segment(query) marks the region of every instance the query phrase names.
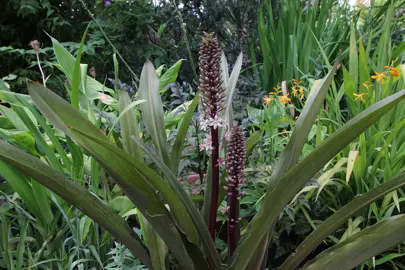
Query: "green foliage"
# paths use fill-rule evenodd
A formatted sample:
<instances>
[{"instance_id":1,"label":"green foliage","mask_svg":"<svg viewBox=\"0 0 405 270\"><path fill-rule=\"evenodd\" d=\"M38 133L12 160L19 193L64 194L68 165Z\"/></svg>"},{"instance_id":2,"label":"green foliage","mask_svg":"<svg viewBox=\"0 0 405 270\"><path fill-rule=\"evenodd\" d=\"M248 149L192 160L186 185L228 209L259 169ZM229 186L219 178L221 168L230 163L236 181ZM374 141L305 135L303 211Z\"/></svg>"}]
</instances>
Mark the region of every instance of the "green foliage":
<instances>
[{"instance_id":1,"label":"green foliage","mask_svg":"<svg viewBox=\"0 0 405 270\"><path fill-rule=\"evenodd\" d=\"M403 33L402 1L377 3L369 10L340 5L331 1L290 1L282 6L279 1L238 1L227 4L203 1L162 2L158 4L147 1L113 1L109 8L101 1L89 4L86 11L80 2L63 3L59 8L53 1L14 0L1 4L9 14L2 18L1 30L8 33L0 44L0 59L7 68L1 70L0 91L0 174L7 180L0 180L0 266L9 269L35 268L77 269L177 269L256 269L263 267L285 269L321 269L333 266L337 269L368 268L375 266L401 268L404 235L400 232L404 222L401 210L404 199L404 113L403 104L405 80ZM233 65L222 55L222 76L227 93L223 119L230 126L240 120L247 136L245 182L239 212L242 238L233 257L228 257L226 233L226 191L220 189L216 239L212 242L204 221L210 207L210 156L199 150L204 134L198 121L195 65L200 31L208 29L216 31ZM35 51L28 48L29 41L35 38L42 42L39 58L48 80L47 88L57 91L57 95L38 84L28 81L28 95L15 93L26 93L25 76L41 82ZM80 40L91 11L97 20L90 25L86 43ZM23 19L22 33L14 32L13 23ZM263 92L270 92L268 105L261 106ZM224 167L220 164L221 176L220 187L226 186ZM126 59L130 65L120 69L117 56ZM227 141L221 140L220 157L226 152ZM331 65L340 50L342 62ZM228 127L219 131L225 136Z\"/></svg>"}]
</instances>

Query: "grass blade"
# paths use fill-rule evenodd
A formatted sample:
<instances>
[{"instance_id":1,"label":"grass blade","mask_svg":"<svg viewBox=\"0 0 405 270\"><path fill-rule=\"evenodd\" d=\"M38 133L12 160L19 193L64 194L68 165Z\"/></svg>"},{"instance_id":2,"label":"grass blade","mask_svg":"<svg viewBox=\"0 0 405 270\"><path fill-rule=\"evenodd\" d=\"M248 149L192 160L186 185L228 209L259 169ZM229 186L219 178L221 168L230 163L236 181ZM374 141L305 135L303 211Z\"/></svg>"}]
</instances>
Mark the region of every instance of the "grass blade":
<instances>
[{"instance_id":1,"label":"grass blade","mask_svg":"<svg viewBox=\"0 0 405 270\"><path fill-rule=\"evenodd\" d=\"M160 96L159 87L159 81L154 66L149 60L145 64L142 70L139 88L139 97L147 101L141 105L143 120L156 149L165 162L166 165L170 167L171 162L168 149L164 121L164 115L163 104Z\"/></svg>"},{"instance_id":2,"label":"grass blade","mask_svg":"<svg viewBox=\"0 0 405 270\"><path fill-rule=\"evenodd\" d=\"M199 99L199 94L197 93L187 111L184 115L179 129L173 146L172 149L170 159L172 163L172 168L171 166L172 172L176 175L178 175L178 170L181 158L181 154L184 146L184 140L185 140L190 123L191 120L195 110L198 105Z\"/></svg>"},{"instance_id":3,"label":"grass blade","mask_svg":"<svg viewBox=\"0 0 405 270\"><path fill-rule=\"evenodd\" d=\"M173 221L171 216L161 199L148 181L143 177L139 173L128 161L120 157L120 155L109 150L106 145L110 145L110 140L103 134L86 118L81 113L60 97L49 90L37 84L30 83L28 88L32 99L40 110L55 126L77 142L89 152L104 168L109 175L115 180L130 199L149 221L169 247L182 266L193 270L193 265L187 254L176 226ZM124 151L114 146L116 152L129 155ZM166 190L161 187L159 191L164 193ZM158 183L157 177L154 183ZM174 195L172 200L177 199ZM131 155L130 159L135 159ZM171 191L166 187L167 191Z\"/></svg>"},{"instance_id":4,"label":"grass blade","mask_svg":"<svg viewBox=\"0 0 405 270\"><path fill-rule=\"evenodd\" d=\"M25 241L27 234L27 230L29 222L27 218L24 222L24 223L20 232L19 243L18 241L16 260L16 269L22 269L22 268L24 261L25 242Z\"/></svg>"},{"instance_id":5,"label":"grass blade","mask_svg":"<svg viewBox=\"0 0 405 270\"><path fill-rule=\"evenodd\" d=\"M328 249L319 255L313 260L306 264L303 269L308 270L326 269L331 270L353 269L358 265L368 259L405 240L405 230L403 230L405 223L405 215L398 215L386 219L357 233L346 240Z\"/></svg>"},{"instance_id":6,"label":"grass blade","mask_svg":"<svg viewBox=\"0 0 405 270\"><path fill-rule=\"evenodd\" d=\"M7 143L0 140L0 159L34 179L54 192L71 204L78 208L91 218L97 222L119 240L123 243L147 265L151 266L150 259L145 248L136 234L121 217L95 197L84 188L68 180L62 175L42 162L38 159Z\"/></svg>"},{"instance_id":7,"label":"grass blade","mask_svg":"<svg viewBox=\"0 0 405 270\"><path fill-rule=\"evenodd\" d=\"M361 209L387 194L405 185L405 174L403 174L361 195L354 198L351 202L344 206L326 220L314 231L298 246L293 254L289 256L287 260L281 265L279 269L282 270L294 269L326 238L343 224L351 217Z\"/></svg>"},{"instance_id":8,"label":"grass blade","mask_svg":"<svg viewBox=\"0 0 405 270\"><path fill-rule=\"evenodd\" d=\"M81 69L80 65L83 47L88 30L90 26L91 22L90 22L86 28L85 32L84 33L80 44L75 62L75 66L74 67L72 84L71 95L71 105L77 109L79 108L79 88L81 81Z\"/></svg>"}]
</instances>

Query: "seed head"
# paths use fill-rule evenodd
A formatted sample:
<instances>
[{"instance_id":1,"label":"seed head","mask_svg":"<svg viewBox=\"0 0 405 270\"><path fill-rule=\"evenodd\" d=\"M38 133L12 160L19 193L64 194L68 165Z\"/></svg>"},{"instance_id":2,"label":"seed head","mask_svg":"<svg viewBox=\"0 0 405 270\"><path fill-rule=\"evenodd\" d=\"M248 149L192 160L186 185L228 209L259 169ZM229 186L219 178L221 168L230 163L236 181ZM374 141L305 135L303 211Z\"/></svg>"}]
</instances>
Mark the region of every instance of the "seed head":
<instances>
[{"instance_id":1,"label":"seed head","mask_svg":"<svg viewBox=\"0 0 405 270\"><path fill-rule=\"evenodd\" d=\"M39 53L40 49L40 44L38 40L34 40L32 41L31 41L29 45L34 49L37 54Z\"/></svg>"}]
</instances>

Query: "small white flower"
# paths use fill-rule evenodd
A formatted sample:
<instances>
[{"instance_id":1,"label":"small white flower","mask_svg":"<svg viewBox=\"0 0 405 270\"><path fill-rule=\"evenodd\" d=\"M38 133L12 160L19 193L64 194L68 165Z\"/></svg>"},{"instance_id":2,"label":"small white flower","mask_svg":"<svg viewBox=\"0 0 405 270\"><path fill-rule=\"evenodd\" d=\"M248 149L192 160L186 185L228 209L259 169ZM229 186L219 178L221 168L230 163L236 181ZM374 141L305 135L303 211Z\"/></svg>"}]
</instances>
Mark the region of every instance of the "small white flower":
<instances>
[{"instance_id":1,"label":"small white flower","mask_svg":"<svg viewBox=\"0 0 405 270\"><path fill-rule=\"evenodd\" d=\"M221 118L217 116L216 114L214 118L210 118L208 124L215 129L219 128L217 127L221 127L223 126L223 122Z\"/></svg>"},{"instance_id":2,"label":"small white flower","mask_svg":"<svg viewBox=\"0 0 405 270\"><path fill-rule=\"evenodd\" d=\"M205 138L203 142L200 146L200 151L206 150L204 151L211 152L213 150L211 138L210 137L206 137L208 138Z\"/></svg>"},{"instance_id":3,"label":"small white flower","mask_svg":"<svg viewBox=\"0 0 405 270\"><path fill-rule=\"evenodd\" d=\"M203 131L207 131L208 125L207 120L202 120L200 123L200 129Z\"/></svg>"}]
</instances>

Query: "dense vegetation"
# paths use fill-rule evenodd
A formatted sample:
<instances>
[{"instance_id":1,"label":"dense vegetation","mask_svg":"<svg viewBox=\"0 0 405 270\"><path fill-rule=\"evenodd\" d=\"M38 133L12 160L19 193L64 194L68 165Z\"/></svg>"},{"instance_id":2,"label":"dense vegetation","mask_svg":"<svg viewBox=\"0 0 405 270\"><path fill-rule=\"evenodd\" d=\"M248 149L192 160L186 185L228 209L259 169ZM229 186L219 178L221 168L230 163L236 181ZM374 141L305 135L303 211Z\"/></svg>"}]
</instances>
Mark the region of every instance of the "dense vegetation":
<instances>
[{"instance_id":1,"label":"dense vegetation","mask_svg":"<svg viewBox=\"0 0 405 270\"><path fill-rule=\"evenodd\" d=\"M405 69L404 1L371 1L370 7L333 0L295 1L270 0L202 1L93 0L89 1L9 0L0 2L0 217L0 268L11 269L228 269L404 269L405 241L403 206L405 179Z\"/></svg>"}]
</instances>

